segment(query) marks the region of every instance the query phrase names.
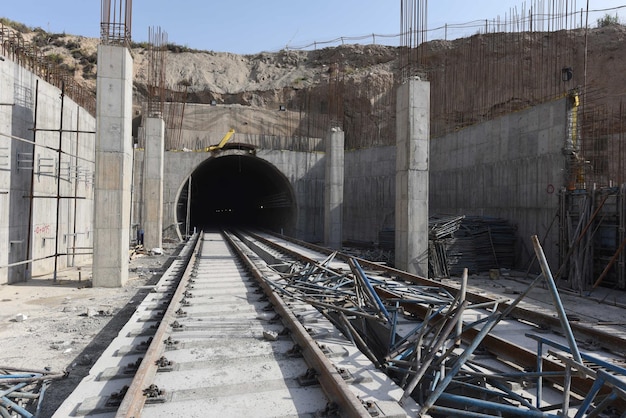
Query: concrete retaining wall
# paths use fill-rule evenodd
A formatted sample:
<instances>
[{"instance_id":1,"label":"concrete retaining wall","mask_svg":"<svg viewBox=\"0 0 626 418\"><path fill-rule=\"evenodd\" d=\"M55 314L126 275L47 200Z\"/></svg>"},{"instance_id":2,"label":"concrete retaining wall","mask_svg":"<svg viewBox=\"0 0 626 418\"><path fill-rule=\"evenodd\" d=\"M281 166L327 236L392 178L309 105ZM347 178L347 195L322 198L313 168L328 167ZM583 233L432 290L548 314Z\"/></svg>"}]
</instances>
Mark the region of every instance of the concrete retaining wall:
<instances>
[{"instance_id":1,"label":"concrete retaining wall","mask_svg":"<svg viewBox=\"0 0 626 418\"><path fill-rule=\"evenodd\" d=\"M60 134L58 130L95 131L95 119L66 96L61 107L61 91L43 81L30 72L8 60L0 61L0 284L24 281L33 276L52 273L55 262L54 253L65 254L57 258L57 268L60 272L66 266L83 264L91 259L91 255L66 255L75 247L92 247L94 134L67 132ZM28 259L40 260L31 265L27 263L7 268L8 264L21 262ZM57 222L57 191L60 197ZM37 146L20 140L36 141ZM91 252L90 249L79 249L81 253ZM63 154L57 153L60 143ZM64 118L61 126L61 112Z\"/></svg>"},{"instance_id":2,"label":"concrete retaining wall","mask_svg":"<svg viewBox=\"0 0 626 418\"><path fill-rule=\"evenodd\" d=\"M90 133L61 133L61 91L40 80L38 89L37 77L8 60L0 61L0 284L24 281L32 275L49 274L54 268L55 252L65 254L56 259L58 270L90 261L91 255L67 255L76 246L81 253L89 253L93 238L93 203L94 135ZM431 141L430 164L430 213L481 215L502 217L516 223L519 229L518 265L523 267L532 255L530 236L537 233L542 237L556 215L558 203L557 193L564 181L565 160L562 150L566 134L566 104L564 99L502 117ZM378 241L378 232L394 228L396 147L379 147L345 152L343 240L369 243ZM323 240L324 155L320 138L288 138L288 132L277 132L273 135L236 134L232 142L254 143L261 147L256 155L281 172L290 185L297 202L296 237L318 243ZM165 158L164 213L164 229L170 233L175 226L177 201L185 180L210 154L199 152L168 152ZM95 131L95 119L66 96L64 100L62 126L64 130ZM133 202L133 224L138 224L143 152L135 151ZM185 142L200 146L217 142L232 123L222 122L219 129L211 125L214 135L200 138L193 135L197 126L187 127ZM557 230L553 225L544 245L550 264L556 265ZM9 264L30 259L38 261L5 268ZM37 147L15 138L37 141ZM284 117L284 112L274 112L272 117ZM60 196L57 222L57 190ZM59 158L59 140L64 153ZM38 131L34 134L36 112ZM238 125L247 126L245 117Z\"/></svg>"},{"instance_id":3,"label":"concrete retaining wall","mask_svg":"<svg viewBox=\"0 0 626 418\"><path fill-rule=\"evenodd\" d=\"M535 233L542 239L558 211L558 191L564 183L565 161L562 150L565 143L567 122L566 103L564 99L545 104L464 129L449 135L431 140L430 213L480 215L505 218L518 226L519 244L517 251L517 265L525 268L534 253L530 238ZM558 262L558 230L556 222L546 237L544 248L551 266L556 267Z\"/></svg>"},{"instance_id":4,"label":"concrete retaining wall","mask_svg":"<svg viewBox=\"0 0 626 418\"><path fill-rule=\"evenodd\" d=\"M395 228L395 186L396 164L396 147L391 146L358 150L346 151L345 156L345 170L343 226L343 240L347 241L367 244L377 242L379 232L385 230L391 230Z\"/></svg>"},{"instance_id":5,"label":"concrete retaining wall","mask_svg":"<svg viewBox=\"0 0 626 418\"><path fill-rule=\"evenodd\" d=\"M563 182L565 160L561 151L566 133L566 115L565 100L561 100L505 116L431 141L430 182L430 213L479 215L505 218L518 226L520 241L517 250L518 265L524 268L532 253L531 234L540 234L541 238L552 222L558 207L557 193ZM343 241L364 243L376 243L380 231L393 229L395 225L395 181L396 147L391 146L346 151L344 173ZM259 150L257 157L265 160L286 176L294 190L298 205L297 236L303 239L320 242L323 229L322 201L324 176L323 163L324 154L279 150ZM176 203L184 181L207 157L207 153L187 152L168 152L166 156L164 198L164 226L165 230L174 228ZM551 265L556 265L558 232L554 224L544 247ZM141 172L142 151L136 151L136 173Z\"/></svg>"}]
</instances>

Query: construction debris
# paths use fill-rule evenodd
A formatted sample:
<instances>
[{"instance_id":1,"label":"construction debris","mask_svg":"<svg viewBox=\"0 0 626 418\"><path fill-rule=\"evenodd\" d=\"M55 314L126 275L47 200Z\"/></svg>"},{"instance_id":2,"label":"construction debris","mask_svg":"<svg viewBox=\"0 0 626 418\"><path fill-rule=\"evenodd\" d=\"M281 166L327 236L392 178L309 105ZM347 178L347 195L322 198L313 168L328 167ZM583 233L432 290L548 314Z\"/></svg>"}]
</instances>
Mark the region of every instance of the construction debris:
<instances>
[{"instance_id":1,"label":"construction debris","mask_svg":"<svg viewBox=\"0 0 626 418\"><path fill-rule=\"evenodd\" d=\"M507 221L501 218L470 216L440 216L436 215L429 218L429 278L448 278L452 276L460 276L466 267L470 273L486 272L492 269L513 268L515 264L515 258L516 228Z\"/></svg>"},{"instance_id":2,"label":"construction debris","mask_svg":"<svg viewBox=\"0 0 626 418\"><path fill-rule=\"evenodd\" d=\"M294 263L288 271L279 273L280 278L266 279L271 286L286 297L306 302L316 307L333 323L378 367L394 378L405 391L401 401L411 397L420 404L419 417L431 413L444 416L518 416L551 417L561 416L558 411L578 411L578 417L607 412L626 399L626 369L589 355L579 352L538 239L533 237L537 256L542 262L543 272L514 301L502 300L471 304L465 298L468 273L464 270L459 291L453 296L444 287L422 286L367 273L356 258L348 258L349 271L331 267L336 252L321 262L304 266ZM484 349L495 327L508 316L528 293L541 282L549 286L568 345L529 332L526 337L537 342L536 359L529 362L530 369L519 366L496 364ZM497 221L471 219L466 229L470 232L495 226L498 231L511 229ZM546 406L544 389L554 385L565 388L560 402ZM432 232L441 238L452 233L439 233L447 228L452 231L463 217L441 220ZM574 372L578 372L587 386L580 388L581 381ZM572 400L579 395L582 403Z\"/></svg>"},{"instance_id":3,"label":"construction debris","mask_svg":"<svg viewBox=\"0 0 626 418\"><path fill-rule=\"evenodd\" d=\"M0 416L5 417L21 417L28 418L39 415L40 408L46 390L52 381L67 377L67 373L56 373L49 370L35 370L21 369L4 366L0 366Z\"/></svg>"}]
</instances>

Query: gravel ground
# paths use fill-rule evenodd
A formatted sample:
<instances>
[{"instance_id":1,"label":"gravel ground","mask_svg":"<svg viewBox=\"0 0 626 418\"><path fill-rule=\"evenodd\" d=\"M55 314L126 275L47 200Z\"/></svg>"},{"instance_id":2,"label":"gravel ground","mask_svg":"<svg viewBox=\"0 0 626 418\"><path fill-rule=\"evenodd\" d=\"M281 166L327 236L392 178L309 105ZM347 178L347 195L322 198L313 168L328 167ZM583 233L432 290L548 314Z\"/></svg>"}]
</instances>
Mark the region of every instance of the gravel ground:
<instances>
[{"instance_id":1,"label":"gravel ground","mask_svg":"<svg viewBox=\"0 0 626 418\"><path fill-rule=\"evenodd\" d=\"M129 280L123 288L91 288L91 266L76 267L58 273L57 281L53 282L52 275L33 279L24 283L0 286L0 369L6 367L42 370L47 368L54 372L69 372L66 378L54 381L45 394L40 417L50 417L62 402L88 373L91 366L127 321L150 288L156 282L171 260L171 255L178 251L177 246L165 246L163 255L137 255L130 261Z\"/></svg>"}]
</instances>

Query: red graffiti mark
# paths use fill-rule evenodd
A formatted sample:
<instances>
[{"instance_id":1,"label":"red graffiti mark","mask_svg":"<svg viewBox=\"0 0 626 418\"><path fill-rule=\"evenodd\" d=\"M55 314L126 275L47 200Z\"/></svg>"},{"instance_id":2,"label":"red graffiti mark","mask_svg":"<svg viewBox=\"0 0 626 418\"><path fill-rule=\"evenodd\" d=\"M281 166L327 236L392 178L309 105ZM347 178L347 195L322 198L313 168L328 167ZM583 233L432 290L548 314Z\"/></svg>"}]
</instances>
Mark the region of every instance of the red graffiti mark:
<instances>
[{"instance_id":1,"label":"red graffiti mark","mask_svg":"<svg viewBox=\"0 0 626 418\"><path fill-rule=\"evenodd\" d=\"M49 233L51 228L49 224L45 224L47 225L39 225L34 229L35 234L44 234Z\"/></svg>"}]
</instances>

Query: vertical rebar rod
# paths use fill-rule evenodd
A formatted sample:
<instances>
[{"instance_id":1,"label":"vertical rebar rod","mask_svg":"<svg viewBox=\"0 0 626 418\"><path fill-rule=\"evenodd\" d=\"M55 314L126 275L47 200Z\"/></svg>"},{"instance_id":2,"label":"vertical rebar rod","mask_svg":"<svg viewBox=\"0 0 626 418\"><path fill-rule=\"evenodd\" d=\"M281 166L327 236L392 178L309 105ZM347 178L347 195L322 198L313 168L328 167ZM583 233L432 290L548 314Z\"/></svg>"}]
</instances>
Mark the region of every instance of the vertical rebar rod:
<instances>
[{"instance_id":1,"label":"vertical rebar rod","mask_svg":"<svg viewBox=\"0 0 626 418\"><path fill-rule=\"evenodd\" d=\"M60 118L59 131L59 142L57 152L57 168L56 179L57 183L56 200L56 220L55 243L54 265L53 278L53 282L57 282L59 250L59 241L61 225L60 217L61 195L61 167L63 136L64 101L65 93L65 84L62 84L60 97L61 99Z\"/></svg>"},{"instance_id":2,"label":"vertical rebar rod","mask_svg":"<svg viewBox=\"0 0 626 418\"><path fill-rule=\"evenodd\" d=\"M38 107L39 95L39 81L37 78L35 85L35 102L33 120L33 135L32 154L33 166L31 170L30 187L30 196L28 218L27 247L27 253L26 260L30 260L32 258L33 246L31 242L32 238L34 201L34 184L35 170L34 165L36 145L37 133ZM26 266L27 272L29 268L32 274L33 264L29 262ZM25 276L29 278L29 275Z\"/></svg>"}]
</instances>

